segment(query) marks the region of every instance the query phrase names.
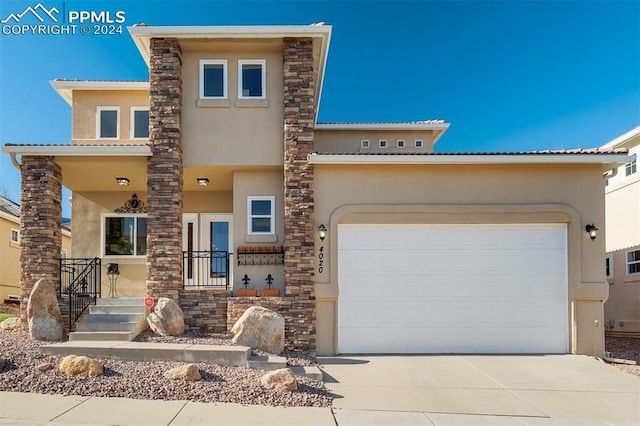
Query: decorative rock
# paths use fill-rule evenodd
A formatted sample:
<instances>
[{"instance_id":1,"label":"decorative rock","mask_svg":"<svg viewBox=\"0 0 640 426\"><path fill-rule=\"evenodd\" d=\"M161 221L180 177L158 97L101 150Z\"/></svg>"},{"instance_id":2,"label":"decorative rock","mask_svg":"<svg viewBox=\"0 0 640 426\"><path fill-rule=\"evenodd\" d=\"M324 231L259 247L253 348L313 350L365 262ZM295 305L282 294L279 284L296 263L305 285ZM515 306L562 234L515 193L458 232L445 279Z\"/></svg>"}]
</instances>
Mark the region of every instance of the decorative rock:
<instances>
[{"instance_id":1,"label":"decorative rock","mask_svg":"<svg viewBox=\"0 0 640 426\"><path fill-rule=\"evenodd\" d=\"M36 370L42 372L49 370L53 368L53 366L51 363L47 362L47 363L40 364L35 367Z\"/></svg>"},{"instance_id":2,"label":"decorative rock","mask_svg":"<svg viewBox=\"0 0 640 426\"><path fill-rule=\"evenodd\" d=\"M198 368L195 364L189 364L180 366L167 371L163 374L166 379L172 380L193 381L197 381L201 380L201 375Z\"/></svg>"},{"instance_id":3,"label":"decorative rock","mask_svg":"<svg viewBox=\"0 0 640 426\"><path fill-rule=\"evenodd\" d=\"M284 350L285 320L281 314L263 307L257 306L250 306L236 322L230 332L234 335L232 341L237 344L251 347L253 349L263 350L270 353L279 354Z\"/></svg>"},{"instance_id":4,"label":"decorative rock","mask_svg":"<svg viewBox=\"0 0 640 426\"><path fill-rule=\"evenodd\" d=\"M262 376L260 380L263 387L280 392L285 391L295 391L299 387L295 376L290 368L285 368L271 371Z\"/></svg>"},{"instance_id":5,"label":"decorative rock","mask_svg":"<svg viewBox=\"0 0 640 426\"><path fill-rule=\"evenodd\" d=\"M153 332L162 336L183 334L185 326L183 312L179 306L173 299L163 297L159 299L153 312L148 315L147 322Z\"/></svg>"},{"instance_id":6,"label":"decorative rock","mask_svg":"<svg viewBox=\"0 0 640 426\"><path fill-rule=\"evenodd\" d=\"M84 356L69 355L63 359L59 366L59 370L65 373L75 375L98 376L103 374L103 366L97 361Z\"/></svg>"},{"instance_id":7,"label":"decorative rock","mask_svg":"<svg viewBox=\"0 0 640 426\"><path fill-rule=\"evenodd\" d=\"M56 288L45 279L39 279L31 292L27 307L27 315L30 334L33 339L48 341L60 341L64 336L64 330L62 317L58 303Z\"/></svg>"},{"instance_id":8,"label":"decorative rock","mask_svg":"<svg viewBox=\"0 0 640 426\"><path fill-rule=\"evenodd\" d=\"M22 320L18 317L11 317L6 319L0 323L0 329L6 330L10 330L17 329L21 328Z\"/></svg>"}]
</instances>

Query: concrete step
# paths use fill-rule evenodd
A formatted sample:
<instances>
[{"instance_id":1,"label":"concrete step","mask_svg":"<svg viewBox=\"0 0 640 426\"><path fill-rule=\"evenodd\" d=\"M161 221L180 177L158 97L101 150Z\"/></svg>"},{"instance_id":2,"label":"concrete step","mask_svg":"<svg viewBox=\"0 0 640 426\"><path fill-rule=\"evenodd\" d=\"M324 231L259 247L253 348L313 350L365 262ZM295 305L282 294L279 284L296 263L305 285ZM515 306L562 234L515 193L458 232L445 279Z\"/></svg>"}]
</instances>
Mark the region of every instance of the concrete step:
<instances>
[{"instance_id":1,"label":"concrete step","mask_svg":"<svg viewBox=\"0 0 640 426\"><path fill-rule=\"evenodd\" d=\"M98 298L96 302L97 305L102 306L108 305L113 306L133 305L140 306L145 306L144 302L145 298Z\"/></svg>"},{"instance_id":2,"label":"concrete step","mask_svg":"<svg viewBox=\"0 0 640 426\"><path fill-rule=\"evenodd\" d=\"M146 316L143 314L136 314L132 313L126 314L107 314L99 313L95 314L91 313L84 316L82 323L105 323L128 322L137 322L143 320Z\"/></svg>"},{"instance_id":3,"label":"concrete step","mask_svg":"<svg viewBox=\"0 0 640 426\"><path fill-rule=\"evenodd\" d=\"M250 352L250 347L240 346L198 345L184 344L137 342L82 341L71 341L40 346L41 352L63 355L83 355L96 358L107 358L134 361L171 361L216 364L226 366L248 366L248 359Z\"/></svg>"},{"instance_id":4,"label":"concrete step","mask_svg":"<svg viewBox=\"0 0 640 426\"><path fill-rule=\"evenodd\" d=\"M115 322L111 323L103 322L84 322L77 324L76 329L77 332L93 332L110 331L114 331L133 332L138 330L139 326L139 321L132 321L130 322Z\"/></svg>"},{"instance_id":5,"label":"concrete step","mask_svg":"<svg viewBox=\"0 0 640 426\"><path fill-rule=\"evenodd\" d=\"M84 341L82 342L91 341L132 341L139 333L135 331L77 331L75 332L69 333L69 341Z\"/></svg>"},{"instance_id":6,"label":"concrete step","mask_svg":"<svg viewBox=\"0 0 640 426\"><path fill-rule=\"evenodd\" d=\"M283 368L287 368L287 362L285 357L275 356L251 356L248 360L248 364L250 368L266 370L275 370Z\"/></svg>"},{"instance_id":7,"label":"concrete step","mask_svg":"<svg viewBox=\"0 0 640 426\"><path fill-rule=\"evenodd\" d=\"M145 306L131 305L93 305L89 307L89 314L128 314L132 313L137 314L146 314L147 310Z\"/></svg>"},{"instance_id":8,"label":"concrete step","mask_svg":"<svg viewBox=\"0 0 640 426\"><path fill-rule=\"evenodd\" d=\"M302 376L321 382L323 381L323 375L322 371L319 367L315 366L294 366L290 367L293 373L298 376Z\"/></svg>"}]
</instances>

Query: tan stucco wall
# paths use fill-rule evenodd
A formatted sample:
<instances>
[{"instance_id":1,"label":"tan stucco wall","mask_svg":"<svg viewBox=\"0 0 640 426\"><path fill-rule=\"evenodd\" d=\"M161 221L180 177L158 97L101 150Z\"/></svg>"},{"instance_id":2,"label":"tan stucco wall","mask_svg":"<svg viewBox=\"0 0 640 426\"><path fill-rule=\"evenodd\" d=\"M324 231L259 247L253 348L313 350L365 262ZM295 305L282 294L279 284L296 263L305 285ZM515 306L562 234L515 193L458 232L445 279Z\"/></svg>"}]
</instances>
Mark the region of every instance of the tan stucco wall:
<instances>
[{"instance_id":1,"label":"tan stucco wall","mask_svg":"<svg viewBox=\"0 0 640 426\"><path fill-rule=\"evenodd\" d=\"M316 181L316 226L323 222L329 229L329 237L324 241L325 255L324 272L316 275L316 296L318 300L318 354L333 354L336 350L337 330L336 306L339 289L337 280L336 233L338 223L533 223L537 222L568 223L569 281L568 296L569 303L567 323L571 352L602 355L604 348L602 302L607 299L608 287L604 281L604 237L591 242L583 228L588 223L604 224L604 194L601 165L518 165L360 166L315 165ZM316 240L316 251L321 244Z\"/></svg>"},{"instance_id":2,"label":"tan stucco wall","mask_svg":"<svg viewBox=\"0 0 640 426\"><path fill-rule=\"evenodd\" d=\"M396 152L413 152L426 153L433 152L433 131L416 131L348 130L316 130L314 136L314 150L320 153L369 152L373 153ZM366 149L361 148L361 140L369 140L370 148ZM379 148L379 140L387 140L387 144L388 148ZM397 140L405 140L405 148L397 148ZM415 140L423 140L423 148L415 148Z\"/></svg>"},{"instance_id":3,"label":"tan stucco wall","mask_svg":"<svg viewBox=\"0 0 640 426\"><path fill-rule=\"evenodd\" d=\"M184 154L184 166L205 165L229 165L248 164L279 165L283 163L283 62L281 41L260 41L253 40L232 42L182 42L183 80L182 128ZM199 63L200 59L226 59L228 66L228 99L199 102ZM238 59L266 59L266 100L238 100Z\"/></svg>"},{"instance_id":4,"label":"tan stucco wall","mask_svg":"<svg viewBox=\"0 0 640 426\"><path fill-rule=\"evenodd\" d=\"M608 252L611 252L640 244L640 173L636 173L636 175L629 177L615 185L606 188L606 216L607 220L606 239L606 248Z\"/></svg>"},{"instance_id":5,"label":"tan stucco wall","mask_svg":"<svg viewBox=\"0 0 640 426\"><path fill-rule=\"evenodd\" d=\"M130 139L131 107L149 107L149 94L147 90L106 90L102 91L92 90L75 90L73 94L72 123L72 144L91 143L115 144L119 143L136 144L148 143L148 139ZM98 106L109 107L119 106L120 110L119 115L119 139L96 139L96 119Z\"/></svg>"},{"instance_id":6,"label":"tan stucco wall","mask_svg":"<svg viewBox=\"0 0 640 426\"><path fill-rule=\"evenodd\" d=\"M607 330L618 333L640 333L640 273L628 275L626 260L628 251L640 250L640 244L626 248L611 252L613 267L613 278L609 279L609 298L605 304L605 310L604 317Z\"/></svg>"},{"instance_id":7,"label":"tan stucco wall","mask_svg":"<svg viewBox=\"0 0 640 426\"><path fill-rule=\"evenodd\" d=\"M283 174L281 169L275 168L269 171L239 171L234 173L234 190L233 194L234 204L234 245L233 250L236 255L237 246L267 246L284 244L284 211ZM276 231L275 235L249 235L247 227L247 196L275 196L275 225ZM234 273L234 289L243 288L241 280L245 273L251 278L250 288L259 289L268 287L265 280L268 274L272 274L274 280L272 288L277 288L284 292L284 269L282 265L244 266L237 266L237 257L236 259Z\"/></svg>"}]
</instances>

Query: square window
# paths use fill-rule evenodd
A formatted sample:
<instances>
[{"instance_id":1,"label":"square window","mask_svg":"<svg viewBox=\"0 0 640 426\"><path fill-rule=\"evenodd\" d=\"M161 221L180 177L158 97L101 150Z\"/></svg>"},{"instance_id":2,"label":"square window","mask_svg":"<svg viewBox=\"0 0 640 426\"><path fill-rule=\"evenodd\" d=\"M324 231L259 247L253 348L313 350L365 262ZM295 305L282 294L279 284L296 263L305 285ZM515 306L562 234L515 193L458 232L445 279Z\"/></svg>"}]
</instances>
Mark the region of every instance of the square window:
<instances>
[{"instance_id":1,"label":"square window","mask_svg":"<svg viewBox=\"0 0 640 426\"><path fill-rule=\"evenodd\" d=\"M415 140L415 148L423 148L423 140Z\"/></svg>"},{"instance_id":2,"label":"square window","mask_svg":"<svg viewBox=\"0 0 640 426\"><path fill-rule=\"evenodd\" d=\"M147 108L131 107L131 139L140 139L149 137L149 109Z\"/></svg>"},{"instance_id":3,"label":"square window","mask_svg":"<svg viewBox=\"0 0 640 426\"><path fill-rule=\"evenodd\" d=\"M238 60L238 99L262 99L266 98L266 60Z\"/></svg>"},{"instance_id":4,"label":"square window","mask_svg":"<svg viewBox=\"0 0 640 426\"><path fill-rule=\"evenodd\" d=\"M379 140L379 147L382 148L387 148L388 144L387 140Z\"/></svg>"},{"instance_id":5,"label":"square window","mask_svg":"<svg viewBox=\"0 0 640 426\"><path fill-rule=\"evenodd\" d=\"M11 229L10 240L13 243L19 244L19 230L15 229Z\"/></svg>"},{"instance_id":6,"label":"square window","mask_svg":"<svg viewBox=\"0 0 640 426\"><path fill-rule=\"evenodd\" d=\"M142 256L146 254L146 246L147 220L146 216L134 215L112 215L104 217L102 234L104 239L103 252L105 256Z\"/></svg>"},{"instance_id":7,"label":"square window","mask_svg":"<svg viewBox=\"0 0 640 426\"><path fill-rule=\"evenodd\" d=\"M397 148L404 148L405 146L405 140L398 139L397 142Z\"/></svg>"},{"instance_id":8,"label":"square window","mask_svg":"<svg viewBox=\"0 0 640 426\"><path fill-rule=\"evenodd\" d=\"M200 60L200 99L227 99L227 60Z\"/></svg>"},{"instance_id":9,"label":"square window","mask_svg":"<svg viewBox=\"0 0 640 426\"><path fill-rule=\"evenodd\" d=\"M612 255L606 255L605 260L605 266L606 278L608 279L613 278L613 260Z\"/></svg>"},{"instance_id":10,"label":"square window","mask_svg":"<svg viewBox=\"0 0 640 426\"><path fill-rule=\"evenodd\" d=\"M250 196L248 199L248 234L275 234L275 197L271 196Z\"/></svg>"},{"instance_id":11,"label":"square window","mask_svg":"<svg viewBox=\"0 0 640 426\"><path fill-rule=\"evenodd\" d=\"M370 143L369 140L361 140L361 148L366 149L368 149L370 147Z\"/></svg>"},{"instance_id":12,"label":"square window","mask_svg":"<svg viewBox=\"0 0 640 426\"><path fill-rule=\"evenodd\" d=\"M119 139L119 107L97 107L97 139Z\"/></svg>"},{"instance_id":13,"label":"square window","mask_svg":"<svg viewBox=\"0 0 640 426\"><path fill-rule=\"evenodd\" d=\"M632 162L626 164L625 167L625 176L629 176L636 173L637 171L637 163L635 158Z\"/></svg>"},{"instance_id":14,"label":"square window","mask_svg":"<svg viewBox=\"0 0 640 426\"><path fill-rule=\"evenodd\" d=\"M640 250L633 251L627 252L627 275L638 273L640 273Z\"/></svg>"}]
</instances>

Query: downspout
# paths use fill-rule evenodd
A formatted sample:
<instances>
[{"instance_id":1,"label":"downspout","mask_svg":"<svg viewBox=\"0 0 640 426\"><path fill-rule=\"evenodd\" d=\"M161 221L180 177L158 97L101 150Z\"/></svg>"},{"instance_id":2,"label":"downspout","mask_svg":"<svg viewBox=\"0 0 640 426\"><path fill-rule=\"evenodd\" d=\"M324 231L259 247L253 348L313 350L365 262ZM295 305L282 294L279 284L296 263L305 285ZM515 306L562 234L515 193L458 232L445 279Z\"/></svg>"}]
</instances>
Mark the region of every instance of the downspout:
<instances>
[{"instance_id":1,"label":"downspout","mask_svg":"<svg viewBox=\"0 0 640 426\"><path fill-rule=\"evenodd\" d=\"M605 180L615 177L618 173L618 171L619 167L613 167L605 172L604 174L603 172L603 178L604 176Z\"/></svg>"}]
</instances>

